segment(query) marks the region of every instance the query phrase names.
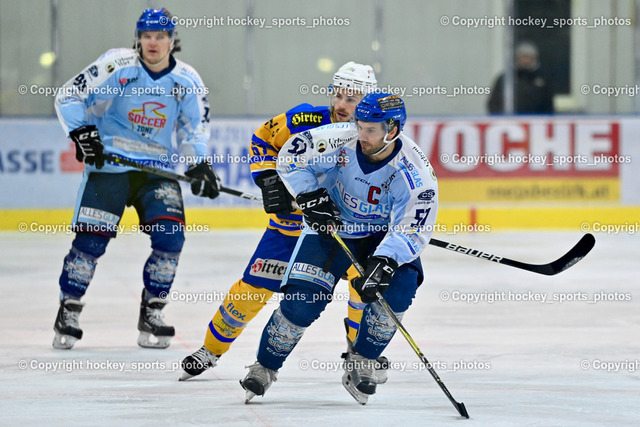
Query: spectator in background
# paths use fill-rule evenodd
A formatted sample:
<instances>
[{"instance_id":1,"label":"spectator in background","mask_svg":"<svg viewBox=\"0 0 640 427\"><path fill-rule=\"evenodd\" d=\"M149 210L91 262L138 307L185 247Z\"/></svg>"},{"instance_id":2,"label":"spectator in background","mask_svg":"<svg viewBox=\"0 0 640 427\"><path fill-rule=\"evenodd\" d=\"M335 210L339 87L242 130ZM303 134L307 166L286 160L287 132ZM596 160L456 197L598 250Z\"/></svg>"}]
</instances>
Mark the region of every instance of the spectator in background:
<instances>
[{"instance_id":1,"label":"spectator in background","mask_svg":"<svg viewBox=\"0 0 640 427\"><path fill-rule=\"evenodd\" d=\"M553 93L549 84L538 70L540 66L538 48L530 42L523 42L518 45L515 52L516 69L515 74L514 105L514 112L518 114L553 114ZM504 72L497 79L492 88L488 104L490 114L499 114L504 113Z\"/></svg>"}]
</instances>

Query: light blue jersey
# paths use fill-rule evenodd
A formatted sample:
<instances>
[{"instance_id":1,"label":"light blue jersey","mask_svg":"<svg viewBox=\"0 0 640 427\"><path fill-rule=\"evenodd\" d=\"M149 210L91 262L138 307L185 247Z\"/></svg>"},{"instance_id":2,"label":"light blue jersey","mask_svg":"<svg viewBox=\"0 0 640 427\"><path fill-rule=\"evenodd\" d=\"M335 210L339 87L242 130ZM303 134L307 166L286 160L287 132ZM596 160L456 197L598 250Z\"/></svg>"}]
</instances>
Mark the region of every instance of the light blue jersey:
<instances>
[{"instance_id":1,"label":"light blue jersey","mask_svg":"<svg viewBox=\"0 0 640 427\"><path fill-rule=\"evenodd\" d=\"M193 164L206 156L209 137L209 104L206 97L208 90L195 70L188 65L170 56L170 67L156 74L144 67L134 49L115 49L107 52L66 84L55 100L56 111L66 134L83 125L92 124L97 126L106 153L124 157L159 168L168 168L179 159ZM107 163L99 172L123 172L132 169ZM173 153L172 146L172 135L175 128L180 157ZM85 165L88 172L95 171L95 166Z\"/></svg>"},{"instance_id":2,"label":"light blue jersey","mask_svg":"<svg viewBox=\"0 0 640 427\"><path fill-rule=\"evenodd\" d=\"M388 230L385 237L375 251L374 255L391 257L401 265L415 260L422 252L430 240L437 216L438 193L436 176L426 156L414 142L403 134L396 140L392 154L381 162L369 163L361 152L356 125L352 123L338 123L324 126L298 134L289 139L279 152L277 170L290 192L295 196L325 187L338 207L344 224L339 234L346 238L361 238L383 230Z\"/></svg>"}]
</instances>

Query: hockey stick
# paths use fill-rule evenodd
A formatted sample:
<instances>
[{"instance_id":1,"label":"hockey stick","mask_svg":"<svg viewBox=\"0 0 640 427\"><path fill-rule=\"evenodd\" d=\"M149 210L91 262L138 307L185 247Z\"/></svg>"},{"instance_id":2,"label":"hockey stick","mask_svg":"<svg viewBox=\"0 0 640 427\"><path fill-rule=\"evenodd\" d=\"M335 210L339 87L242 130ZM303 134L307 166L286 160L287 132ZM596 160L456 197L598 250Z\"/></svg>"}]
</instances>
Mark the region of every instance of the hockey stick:
<instances>
[{"instance_id":1,"label":"hockey stick","mask_svg":"<svg viewBox=\"0 0 640 427\"><path fill-rule=\"evenodd\" d=\"M578 243L565 254L556 260L546 264L530 264L495 255L477 250L439 240L432 238L429 242L429 244L452 251L483 259L544 275L555 275L569 268L575 264L588 254L595 244L595 237L589 233L583 236Z\"/></svg>"},{"instance_id":2,"label":"hockey stick","mask_svg":"<svg viewBox=\"0 0 640 427\"><path fill-rule=\"evenodd\" d=\"M375 291L378 301L412 348L418 356L429 372L461 416L468 419L469 415L464 404L455 400L429 362L413 339L397 317L386 301L382 296L379 291ZM358 262L353 254L334 228L332 235L342 248L360 275L364 276L365 272L363 268Z\"/></svg>"},{"instance_id":3,"label":"hockey stick","mask_svg":"<svg viewBox=\"0 0 640 427\"><path fill-rule=\"evenodd\" d=\"M469 248L433 238L430 239L429 244L452 251L483 259L544 275L555 275L569 268L578 262L591 251L595 244L595 238L592 234L588 233L582 237L578 243L565 254L556 260L546 264L530 264L495 255L475 249ZM195 179L182 175L136 162L127 159L105 154L104 158L109 161L127 166L168 178L191 183L196 181ZM219 191L232 195L256 202L263 202L260 196L221 186Z\"/></svg>"},{"instance_id":4,"label":"hockey stick","mask_svg":"<svg viewBox=\"0 0 640 427\"><path fill-rule=\"evenodd\" d=\"M135 168L142 171L150 173L167 178L190 183L198 181L197 179L162 169L160 169L124 158L118 157L108 154L104 154L104 159L107 161L118 164ZM219 191L245 199L258 202L262 202L262 198L259 196L226 187L220 186Z\"/></svg>"}]
</instances>

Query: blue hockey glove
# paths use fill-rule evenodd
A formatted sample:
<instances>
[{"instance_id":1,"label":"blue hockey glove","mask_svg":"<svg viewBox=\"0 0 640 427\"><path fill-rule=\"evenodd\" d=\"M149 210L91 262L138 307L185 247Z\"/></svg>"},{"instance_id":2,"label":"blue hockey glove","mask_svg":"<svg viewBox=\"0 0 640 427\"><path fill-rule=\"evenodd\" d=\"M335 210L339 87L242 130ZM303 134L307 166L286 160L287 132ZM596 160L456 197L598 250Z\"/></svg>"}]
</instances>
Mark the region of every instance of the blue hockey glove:
<instances>
[{"instance_id":1,"label":"blue hockey glove","mask_svg":"<svg viewBox=\"0 0 640 427\"><path fill-rule=\"evenodd\" d=\"M275 170L266 170L258 175L255 180L255 183L261 188L264 208L266 213L282 214L285 215L294 211L292 206L293 198L290 194L279 176Z\"/></svg>"},{"instance_id":2,"label":"blue hockey glove","mask_svg":"<svg viewBox=\"0 0 640 427\"><path fill-rule=\"evenodd\" d=\"M309 227L323 237L328 239L332 238L332 231L337 227L342 224L340 217L340 211L333 201L325 188L320 188L311 192L298 195L296 201L303 213L306 222Z\"/></svg>"},{"instance_id":3,"label":"blue hockey glove","mask_svg":"<svg viewBox=\"0 0 640 427\"><path fill-rule=\"evenodd\" d=\"M70 132L69 137L74 141L76 150L76 159L81 162L91 165L95 165L96 169L100 169L104 166L103 145L99 135L97 127L94 125L84 125Z\"/></svg>"},{"instance_id":4,"label":"blue hockey glove","mask_svg":"<svg viewBox=\"0 0 640 427\"><path fill-rule=\"evenodd\" d=\"M215 173L210 165L204 161L196 165L192 165L185 173L186 176L197 179L198 181L191 183L191 190L194 195L214 199L219 195L220 181L219 177Z\"/></svg>"},{"instance_id":5,"label":"blue hockey glove","mask_svg":"<svg viewBox=\"0 0 640 427\"><path fill-rule=\"evenodd\" d=\"M352 285L364 303L371 303L377 300L376 290L383 294L389 285L394 273L398 267L398 263L394 259L383 256L371 256L367 261L367 265L364 276L360 276L353 280Z\"/></svg>"}]
</instances>

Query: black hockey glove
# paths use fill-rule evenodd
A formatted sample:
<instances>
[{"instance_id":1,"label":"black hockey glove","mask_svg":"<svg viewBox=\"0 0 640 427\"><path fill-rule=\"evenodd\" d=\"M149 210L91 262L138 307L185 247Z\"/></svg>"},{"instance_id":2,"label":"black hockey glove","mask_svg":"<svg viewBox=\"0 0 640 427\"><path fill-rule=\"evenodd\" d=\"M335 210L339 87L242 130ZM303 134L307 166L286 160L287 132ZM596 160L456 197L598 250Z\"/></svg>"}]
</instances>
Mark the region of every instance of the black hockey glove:
<instances>
[{"instance_id":1,"label":"black hockey glove","mask_svg":"<svg viewBox=\"0 0 640 427\"><path fill-rule=\"evenodd\" d=\"M261 188L264 208L266 213L282 214L285 215L294 211L292 206L293 198L290 194L279 176L275 170L268 170L259 174L255 180L256 184Z\"/></svg>"},{"instance_id":2,"label":"black hockey glove","mask_svg":"<svg viewBox=\"0 0 640 427\"><path fill-rule=\"evenodd\" d=\"M398 263L394 259L383 256L371 256L368 260L364 276L357 277L352 284L355 289L364 303L371 303L377 300L376 290L383 294L389 285L393 275L398 267Z\"/></svg>"},{"instance_id":3,"label":"black hockey glove","mask_svg":"<svg viewBox=\"0 0 640 427\"><path fill-rule=\"evenodd\" d=\"M328 239L332 238L332 231L338 226L343 224L340 218L340 211L333 201L325 188L320 188L311 192L298 195L296 201L303 213L307 225L323 237Z\"/></svg>"},{"instance_id":4,"label":"black hockey glove","mask_svg":"<svg viewBox=\"0 0 640 427\"><path fill-rule=\"evenodd\" d=\"M191 190L194 195L214 199L219 195L220 181L219 177L215 173L210 165L205 162L203 162L196 165L192 165L185 173L186 176L197 179L198 181L191 183Z\"/></svg>"},{"instance_id":5,"label":"black hockey glove","mask_svg":"<svg viewBox=\"0 0 640 427\"><path fill-rule=\"evenodd\" d=\"M104 166L103 145L99 135L97 127L94 125L84 125L70 132L69 137L74 141L76 150L76 159L81 162L91 165L95 165L96 169L100 169Z\"/></svg>"}]
</instances>

